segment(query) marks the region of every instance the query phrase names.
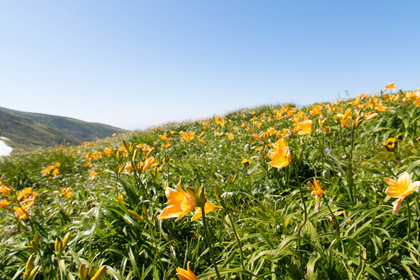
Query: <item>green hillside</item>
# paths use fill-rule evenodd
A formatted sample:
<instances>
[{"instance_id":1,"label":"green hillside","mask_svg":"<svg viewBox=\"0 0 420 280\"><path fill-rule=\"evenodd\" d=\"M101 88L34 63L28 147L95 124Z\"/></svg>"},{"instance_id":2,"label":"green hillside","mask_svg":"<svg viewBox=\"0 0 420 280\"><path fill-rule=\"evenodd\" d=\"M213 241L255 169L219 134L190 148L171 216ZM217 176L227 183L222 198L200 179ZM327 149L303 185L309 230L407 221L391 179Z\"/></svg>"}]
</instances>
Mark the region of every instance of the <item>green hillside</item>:
<instances>
[{"instance_id":1,"label":"green hillside","mask_svg":"<svg viewBox=\"0 0 420 280\"><path fill-rule=\"evenodd\" d=\"M33 147L48 147L61 145L63 144L78 145L86 141L92 141L98 138L103 138L108 137L115 133L122 133L126 130L102 124L86 122L70 118L43 114L21 112L0 107L0 135L10 139L9 144L13 147L18 149L20 148L27 149Z\"/></svg>"},{"instance_id":2,"label":"green hillside","mask_svg":"<svg viewBox=\"0 0 420 280\"><path fill-rule=\"evenodd\" d=\"M299 108L293 104L262 106L240 110L204 120L170 124L141 131L136 131L77 146L66 146L13 155L0 160L0 279L119 279L199 280L320 279L420 279L420 195L420 91L390 93L394 86L389 84L385 93L370 95L362 94L354 98Z\"/></svg>"}]
</instances>

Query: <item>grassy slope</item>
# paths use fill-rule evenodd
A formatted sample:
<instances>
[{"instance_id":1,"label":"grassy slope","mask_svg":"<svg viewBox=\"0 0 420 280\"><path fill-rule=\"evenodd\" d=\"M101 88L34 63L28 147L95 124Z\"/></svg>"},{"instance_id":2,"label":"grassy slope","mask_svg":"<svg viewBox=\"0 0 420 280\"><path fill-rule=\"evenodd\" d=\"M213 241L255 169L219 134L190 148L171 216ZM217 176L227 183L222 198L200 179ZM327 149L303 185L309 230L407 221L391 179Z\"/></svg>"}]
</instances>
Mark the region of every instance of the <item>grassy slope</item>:
<instances>
[{"instance_id":1,"label":"grassy slope","mask_svg":"<svg viewBox=\"0 0 420 280\"><path fill-rule=\"evenodd\" d=\"M31 219L17 222L10 207L0 212L2 239L0 254L0 272L7 277L21 273L30 254L38 255L38 278L56 279L59 275L76 276L81 262L89 267L107 265L109 279L173 279L177 267L186 268L186 263L191 260L191 268L203 280L216 275L203 235L202 219L190 223L190 214L177 222L172 219L158 221L157 217L167 202L162 185L168 184L172 189L181 180L181 186L206 187L208 200L225 207L208 214L213 237L216 261L223 276L233 279L275 279L415 279L420 277L419 263L420 229L417 221L420 211L415 193L406 198L398 216L392 215L392 200L385 195L385 176L396 179L403 171L409 171L415 180L419 180L420 152L419 142L420 116L419 98L418 94L391 95L386 98L366 97L330 104L319 104L298 110L292 106L265 106L233 112L223 117L201 122L178 123L117 137L83 146L47 150L15 156L0 163L0 173L4 182L18 190L29 187L37 191L36 204L30 208ZM267 154L285 128L293 130L293 118L303 119L303 114L313 121L313 131L307 135L295 134L286 138L293 155L292 164L281 169L269 168ZM348 107L353 109L350 121L356 121L356 109L364 112L363 122L353 131L351 127L338 125L336 120ZM326 200L321 204L319 212L315 211L316 204L306 183L317 177L324 189ZM154 147L152 155L159 164L143 172L130 168L144 162L149 148ZM59 258L54 251L54 240L62 240L67 231L71 233L68 244ZM396 153L387 151L381 144L390 136L399 139ZM55 176L41 175L41 170L60 161L59 174ZM25 249L34 237L34 231L41 235L40 250ZM62 187L70 187L73 193L68 199L60 196ZM323 131L316 109L321 109L327 129ZM182 139L182 131L195 133L193 139ZM364 117L376 111L380 116L366 122ZM218 187L222 195L218 198L213 187ZM65 261L65 266L60 266L58 259ZM161 144L171 144L166 150ZM228 140L229 132L235 139ZM245 157L249 163L241 163ZM97 177L91 176L94 169Z\"/></svg>"},{"instance_id":2,"label":"grassy slope","mask_svg":"<svg viewBox=\"0 0 420 280\"><path fill-rule=\"evenodd\" d=\"M110 136L114 133L122 133L126 130L98 123L90 123L70 118L43 114L21 112L0 107L0 134L10 139L14 147L19 148L24 148L30 146L55 146L69 143L72 145L80 144L85 141L91 141L97 138L104 138Z\"/></svg>"},{"instance_id":3,"label":"grassy slope","mask_svg":"<svg viewBox=\"0 0 420 280\"><path fill-rule=\"evenodd\" d=\"M28 146L53 146L60 144L70 143L74 145L80 142L76 138L66 134L58 129L53 128L33 120L2 110L0 110L0 134L5 137L9 138L15 148L22 148Z\"/></svg>"}]
</instances>

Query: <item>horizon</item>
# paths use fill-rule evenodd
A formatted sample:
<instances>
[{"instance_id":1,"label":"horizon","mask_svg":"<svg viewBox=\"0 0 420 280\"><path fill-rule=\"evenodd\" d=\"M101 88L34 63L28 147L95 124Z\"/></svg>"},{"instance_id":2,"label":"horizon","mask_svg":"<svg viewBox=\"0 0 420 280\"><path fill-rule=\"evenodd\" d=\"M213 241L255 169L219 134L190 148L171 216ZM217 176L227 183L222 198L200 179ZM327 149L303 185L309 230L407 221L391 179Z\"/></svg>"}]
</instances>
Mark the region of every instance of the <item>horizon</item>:
<instances>
[{"instance_id":1,"label":"horizon","mask_svg":"<svg viewBox=\"0 0 420 280\"><path fill-rule=\"evenodd\" d=\"M223 1L197 2L187 0L179 2L163 1L156 2L142 1L119 3L59 1L39 1L35 3L7 2L0 4L0 30L3 40L0 50L0 78L1 106L14 110L67 117L90 122L101 123L129 130L143 129L172 122L203 119L245 108L290 103L304 106L319 102L328 102L365 93L379 93L388 83L395 83L398 90L416 90L420 85L420 55L418 51L420 44L420 20L417 15L420 2L412 1L397 3L390 1L354 1L349 3L301 1L297 2L261 1L227 2Z\"/></svg>"}]
</instances>

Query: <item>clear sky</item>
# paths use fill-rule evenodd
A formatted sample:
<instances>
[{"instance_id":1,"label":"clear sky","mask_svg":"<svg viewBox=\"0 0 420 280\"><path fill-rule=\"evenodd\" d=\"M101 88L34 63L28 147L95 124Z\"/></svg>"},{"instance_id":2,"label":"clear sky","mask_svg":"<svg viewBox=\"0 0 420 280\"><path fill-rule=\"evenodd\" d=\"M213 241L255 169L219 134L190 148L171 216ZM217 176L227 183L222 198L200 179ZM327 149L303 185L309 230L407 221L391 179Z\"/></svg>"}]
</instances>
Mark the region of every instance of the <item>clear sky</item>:
<instances>
[{"instance_id":1,"label":"clear sky","mask_svg":"<svg viewBox=\"0 0 420 280\"><path fill-rule=\"evenodd\" d=\"M88 121L104 123L128 129L136 129L172 121L193 120L224 113L245 107L292 102L303 105L321 101L333 101L339 98L358 94L379 92L387 84L393 82L403 90L420 88L420 1L354 0L350 1L298 0L200 0L96 1L66 0L8 1L0 1L0 106L17 110L67 116Z\"/></svg>"}]
</instances>

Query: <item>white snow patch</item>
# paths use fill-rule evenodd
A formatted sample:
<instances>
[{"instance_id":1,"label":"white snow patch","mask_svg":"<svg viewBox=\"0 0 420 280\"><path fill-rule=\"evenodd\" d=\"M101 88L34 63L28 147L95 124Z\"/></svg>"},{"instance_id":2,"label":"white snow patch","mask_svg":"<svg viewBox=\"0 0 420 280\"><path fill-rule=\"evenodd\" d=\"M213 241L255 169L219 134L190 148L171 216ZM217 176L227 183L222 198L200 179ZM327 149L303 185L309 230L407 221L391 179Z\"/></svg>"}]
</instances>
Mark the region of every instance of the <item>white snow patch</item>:
<instances>
[{"instance_id":1,"label":"white snow patch","mask_svg":"<svg viewBox=\"0 0 420 280\"><path fill-rule=\"evenodd\" d=\"M13 149L13 148L9 146L2 140L0 140L0 156L9 156ZM0 139L8 139L4 137L0 137Z\"/></svg>"}]
</instances>

